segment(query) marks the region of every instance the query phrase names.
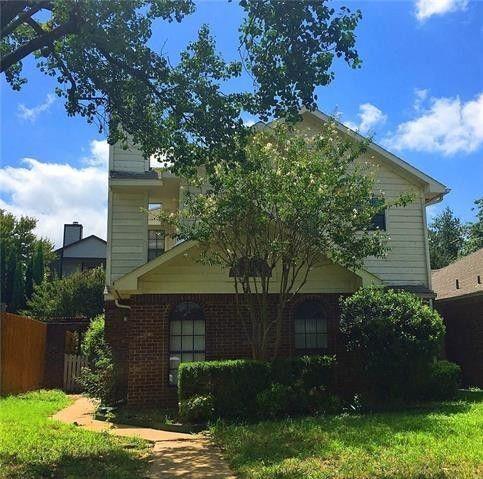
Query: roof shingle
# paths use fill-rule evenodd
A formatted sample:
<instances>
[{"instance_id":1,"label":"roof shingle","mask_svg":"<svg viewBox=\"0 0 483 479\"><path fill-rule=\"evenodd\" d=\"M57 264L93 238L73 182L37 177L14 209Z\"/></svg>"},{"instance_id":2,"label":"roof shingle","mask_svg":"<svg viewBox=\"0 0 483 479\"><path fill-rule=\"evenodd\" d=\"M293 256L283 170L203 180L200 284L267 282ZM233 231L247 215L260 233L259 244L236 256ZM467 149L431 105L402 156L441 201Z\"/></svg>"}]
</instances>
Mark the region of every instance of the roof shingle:
<instances>
[{"instance_id":1,"label":"roof shingle","mask_svg":"<svg viewBox=\"0 0 483 479\"><path fill-rule=\"evenodd\" d=\"M475 252L458 260L451 264L441 269L432 271L432 286L437 295L437 300L451 298L455 298L472 294L483 293L483 263L483 248ZM479 276L480 282L477 281Z\"/></svg>"}]
</instances>

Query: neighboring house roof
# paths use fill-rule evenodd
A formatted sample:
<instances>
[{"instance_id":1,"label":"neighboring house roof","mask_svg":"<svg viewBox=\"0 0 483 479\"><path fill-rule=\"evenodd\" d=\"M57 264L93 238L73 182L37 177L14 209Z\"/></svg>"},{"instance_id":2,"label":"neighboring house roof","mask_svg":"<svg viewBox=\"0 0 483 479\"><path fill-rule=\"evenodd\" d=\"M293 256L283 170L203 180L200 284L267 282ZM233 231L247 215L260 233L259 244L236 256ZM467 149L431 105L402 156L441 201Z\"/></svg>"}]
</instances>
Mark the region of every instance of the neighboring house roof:
<instances>
[{"instance_id":1,"label":"neighboring house roof","mask_svg":"<svg viewBox=\"0 0 483 479\"><path fill-rule=\"evenodd\" d=\"M86 237L71 243L66 246L59 248L56 250L54 250L54 253L59 253L59 254L63 251L65 256L66 251L67 251L72 248L79 244L93 239L99 242L103 242L103 245L107 245L107 242L103 239L95 235L90 235Z\"/></svg>"},{"instance_id":2,"label":"neighboring house roof","mask_svg":"<svg viewBox=\"0 0 483 479\"><path fill-rule=\"evenodd\" d=\"M483 248L475 252L458 260L444 268L432 271L432 286L437 295L436 300L447 300L483 294L483 264Z\"/></svg>"}]
</instances>

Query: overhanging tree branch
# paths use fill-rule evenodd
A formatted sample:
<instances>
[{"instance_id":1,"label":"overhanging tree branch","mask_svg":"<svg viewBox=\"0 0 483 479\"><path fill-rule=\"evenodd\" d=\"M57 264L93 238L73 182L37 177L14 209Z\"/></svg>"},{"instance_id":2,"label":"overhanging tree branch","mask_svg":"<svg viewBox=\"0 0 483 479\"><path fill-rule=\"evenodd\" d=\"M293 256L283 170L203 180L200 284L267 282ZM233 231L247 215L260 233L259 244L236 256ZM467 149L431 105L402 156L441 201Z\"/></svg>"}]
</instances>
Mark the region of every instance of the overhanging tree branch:
<instances>
[{"instance_id":1,"label":"overhanging tree branch","mask_svg":"<svg viewBox=\"0 0 483 479\"><path fill-rule=\"evenodd\" d=\"M56 40L76 31L77 27L77 23L72 17L72 19L48 32L41 36L36 37L28 42L24 44L14 51L4 56L0 60L0 72L3 72L7 70L12 66L30 54L42 48L50 45Z\"/></svg>"}]
</instances>

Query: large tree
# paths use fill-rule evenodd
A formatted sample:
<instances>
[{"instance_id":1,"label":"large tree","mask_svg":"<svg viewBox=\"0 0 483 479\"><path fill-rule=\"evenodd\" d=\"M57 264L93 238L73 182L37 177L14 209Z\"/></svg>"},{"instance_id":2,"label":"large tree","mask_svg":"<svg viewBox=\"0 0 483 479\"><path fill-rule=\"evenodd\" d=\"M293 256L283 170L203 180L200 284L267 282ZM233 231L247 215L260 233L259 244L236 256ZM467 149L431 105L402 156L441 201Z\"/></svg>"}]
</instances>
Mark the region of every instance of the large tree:
<instances>
[{"instance_id":1,"label":"large tree","mask_svg":"<svg viewBox=\"0 0 483 479\"><path fill-rule=\"evenodd\" d=\"M15 312L19 303L22 307L33 292L33 283L41 281L46 267L54 258L52 251L52 243L46 239L38 238L33 231L38 221L34 218L24 216L18 217L0 208L0 302L7 304L9 310ZM42 274L34 275L34 262L36 270ZM18 299L20 295L24 296L23 300Z\"/></svg>"},{"instance_id":2,"label":"large tree","mask_svg":"<svg viewBox=\"0 0 483 479\"><path fill-rule=\"evenodd\" d=\"M466 255L476 251L483 248L483 198L480 198L474 201L475 206L472 210L476 210L476 221L467 223L465 227L466 233L466 239L461 252L462 255Z\"/></svg>"},{"instance_id":3,"label":"large tree","mask_svg":"<svg viewBox=\"0 0 483 479\"><path fill-rule=\"evenodd\" d=\"M431 266L432 269L436 269L443 268L457 259L465 242L465 229L460 219L454 215L453 211L448 206L441 213L434 218L429 227L429 243Z\"/></svg>"},{"instance_id":4,"label":"large tree","mask_svg":"<svg viewBox=\"0 0 483 479\"><path fill-rule=\"evenodd\" d=\"M238 0L244 16L240 29L239 59L226 63L217 53L207 25L201 28L196 39L180 54L179 61L170 61L161 46L149 45L156 21L179 22L196 8L193 0L129 0L114 2L102 0L0 0L1 18L0 70L14 89L19 90L26 80L22 75L22 60L35 54L39 69L58 80L57 95L64 97L67 114L85 116L88 122L96 122L101 130L109 126L109 142L129 139L141 147L145 155L174 163L174 169L185 169L201 163L236 157L233 153L247 132L240 115L245 111L265 119L271 116L295 118L302 105L312 110L316 104L315 86L329 84L334 78L333 61L341 56L350 67L359 67L360 61L355 45L355 29L362 15L341 6L337 12L327 0L308 0L301 2L286 0ZM252 78L253 92L228 92L223 89L224 82L241 75L244 69ZM243 154L244 148L238 148L239 155Z\"/></svg>"},{"instance_id":5,"label":"large tree","mask_svg":"<svg viewBox=\"0 0 483 479\"><path fill-rule=\"evenodd\" d=\"M163 214L162 220L175 225L181 239L198 241L202 249L201 261L227 268L233 280L239 318L243 323L254 358L264 359L277 355L281 334L282 318L286 305L303 289L314 267L325 258L352 270L360 268L365 257L372 255L379 257L386 252L385 233L372 227L372 220L375 214L397 202L386 202L382 193L374 190L373 175L367 174L366 166L357 162L366 149L368 142L354 140L340 134L334 121L326 121L320 134L311 139L298 135L283 123L273 128L266 128L250 137L245 148L246 163L237 166L218 165L208 177L200 177L197 183L201 187L187 194L185 208L177 214ZM405 204L410 198L405 196L398 199L397 203Z\"/></svg>"}]
</instances>

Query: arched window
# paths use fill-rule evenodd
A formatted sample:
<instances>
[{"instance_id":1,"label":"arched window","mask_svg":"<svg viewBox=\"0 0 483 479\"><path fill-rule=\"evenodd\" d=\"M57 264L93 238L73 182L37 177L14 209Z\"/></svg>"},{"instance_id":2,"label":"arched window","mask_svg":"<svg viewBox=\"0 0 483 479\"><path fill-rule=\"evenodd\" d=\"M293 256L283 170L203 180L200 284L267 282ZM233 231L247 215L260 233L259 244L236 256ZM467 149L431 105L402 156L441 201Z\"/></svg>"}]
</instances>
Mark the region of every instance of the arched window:
<instances>
[{"instance_id":1,"label":"arched window","mask_svg":"<svg viewBox=\"0 0 483 479\"><path fill-rule=\"evenodd\" d=\"M328 347L327 320L326 313L321 303L314 300L308 300L297 305L295 311L295 348L303 350L306 349L324 349Z\"/></svg>"},{"instance_id":2,"label":"arched window","mask_svg":"<svg viewBox=\"0 0 483 479\"><path fill-rule=\"evenodd\" d=\"M199 304L192 302L181 302L173 310L170 317L170 355L169 378L169 384L177 385L177 373L180 362L201 361L205 360L205 320L203 310Z\"/></svg>"}]
</instances>

